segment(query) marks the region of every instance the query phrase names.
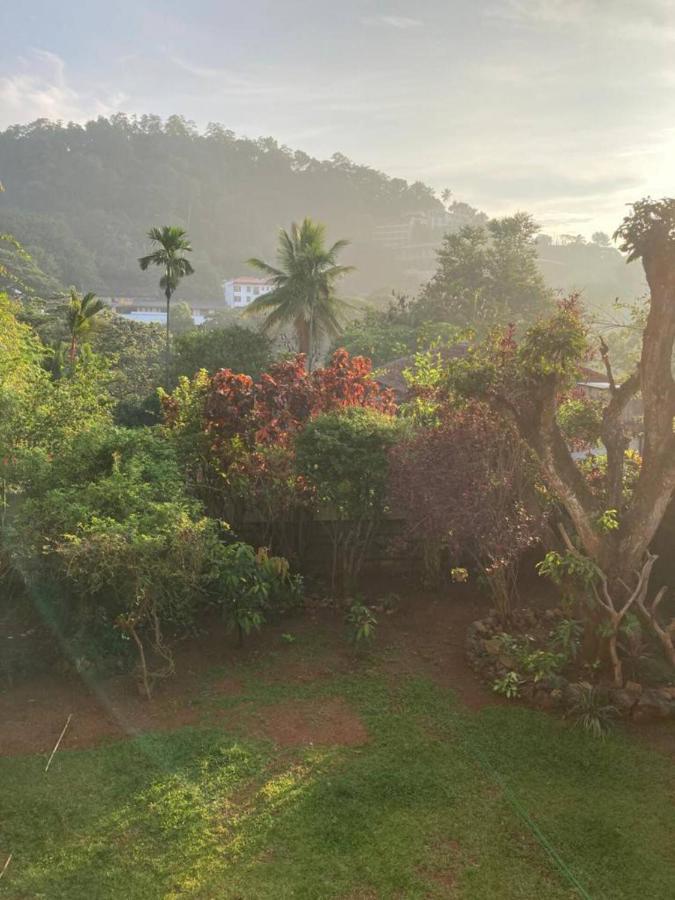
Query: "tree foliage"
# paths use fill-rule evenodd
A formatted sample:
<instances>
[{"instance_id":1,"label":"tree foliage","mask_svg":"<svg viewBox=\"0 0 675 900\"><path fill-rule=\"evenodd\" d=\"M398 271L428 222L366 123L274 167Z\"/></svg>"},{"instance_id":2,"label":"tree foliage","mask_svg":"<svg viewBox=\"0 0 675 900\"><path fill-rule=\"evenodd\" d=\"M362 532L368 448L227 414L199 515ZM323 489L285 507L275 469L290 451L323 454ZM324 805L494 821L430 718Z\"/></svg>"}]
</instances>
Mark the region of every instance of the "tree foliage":
<instances>
[{"instance_id":1,"label":"tree foliage","mask_svg":"<svg viewBox=\"0 0 675 900\"><path fill-rule=\"evenodd\" d=\"M212 374L221 369L225 368L256 378L272 364L272 351L269 339L261 333L238 324L233 324L225 327L198 327L176 336L174 340L174 372L176 377L183 376L191 377L202 368Z\"/></svg>"},{"instance_id":2,"label":"tree foliage","mask_svg":"<svg viewBox=\"0 0 675 900\"><path fill-rule=\"evenodd\" d=\"M248 259L248 264L262 272L273 286L273 290L256 298L245 310L245 314L267 313L262 327L267 331L277 329L284 325L292 324L296 334L298 352L304 354L310 366L323 338L336 336L341 330L346 305L334 292L338 280L351 271L353 267L337 265L338 253L347 246L348 241L340 240L327 247L325 243L325 226L306 217L299 226L294 222L289 232L283 229L279 233L278 266L273 266L257 258Z\"/></svg>"},{"instance_id":3,"label":"tree foliage","mask_svg":"<svg viewBox=\"0 0 675 900\"><path fill-rule=\"evenodd\" d=\"M296 438L296 466L299 473L313 489L314 501L325 519L331 534L333 545L332 585L346 591L353 589L370 544L375 527L384 514L387 496L388 470L388 452L397 437L397 421L391 416L377 410L356 406L349 407L322 414L312 419Z\"/></svg>"},{"instance_id":4,"label":"tree foliage","mask_svg":"<svg viewBox=\"0 0 675 900\"><path fill-rule=\"evenodd\" d=\"M452 568L465 559L471 559L479 572L487 578L497 610L506 620L517 597L517 577L520 558L541 536L543 520L534 489L534 472L526 451L513 428L507 426L485 406L473 403L463 407L444 405L436 410L435 423L411 430L392 450L389 495L393 511L404 519L408 539L413 541L425 565L427 576L436 584L450 578Z\"/></svg>"},{"instance_id":5,"label":"tree foliage","mask_svg":"<svg viewBox=\"0 0 675 900\"><path fill-rule=\"evenodd\" d=\"M492 340L466 359L453 364L452 380L455 389L488 402L494 410L512 422L539 462L543 477L566 511L578 538L576 545L565 532L566 553L585 556L593 565L595 576L589 584L577 585L583 613L591 627L587 636L587 651L608 653L616 682L622 682L622 668L618 650L618 634L626 615L635 608L660 641L671 663L675 666L675 620L665 625L658 616L665 591L661 589L649 599L649 579L656 559L649 548L675 490L675 386L673 382L672 360L675 331L675 200L639 201L616 233L631 260L642 259L651 293L639 365L621 384L616 382L606 344L599 347L609 383L608 399L603 408L600 435L606 451L605 473L601 485L589 483L587 469L576 461L560 424L559 398L568 391L590 353L589 332L576 297L560 303L553 317L534 324L518 342L512 332ZM628 403L640 392L643 406L643 450L638 478L627 478L629 433L624 415Z\"/></svg>"},{"instance_id":6,"label":"tree foliage","mask_svg":"<svg viewBox=\"0 0 675 900\"><path fill-rule=\"evenodd\" d=\"M513 216L490 220L486 225L466 226L458 232L447 235L438 254L438 269L432 280L424 288L416 308L417 319L448 322L461 327L470 327L482 333L499 324L530 322L551 307L552 293L546 286L537 266L537 251L534 238L539 228L528 214L518 213Z\"/></svg>"},{"instance_id":7,"label":"tree foliage","mask_svg":"<svg viewBox=\"0 0 675 900\"><path fill-rule=\"evenodd\" d=\"M279 223L311 210L318 220L331 222L338 233L352 235L362 290L371 290L404 272L396 253L372 244L373 223L413 212L442 209L431 189L419 183L411 184L354 163L339 154L322 161L284 147L271 138L243 139L215 122L199 133L193 124L175 115L164 121L153 115L135 117L119 114L81 124L40 121L11 127L0 133L0 155L6 192L0 200L0 230L13 232L31 252L41 246L46 253L35 261L63 287L95 290L99 296L147 295L152 283L138 268L136 258L150 215L154 221L175 223L189 230L195 247L195 275L183 286L186 300L221 296L222 278L236 274L254 249L263 258L272 256Z\"/></svg>"}]
</instances>

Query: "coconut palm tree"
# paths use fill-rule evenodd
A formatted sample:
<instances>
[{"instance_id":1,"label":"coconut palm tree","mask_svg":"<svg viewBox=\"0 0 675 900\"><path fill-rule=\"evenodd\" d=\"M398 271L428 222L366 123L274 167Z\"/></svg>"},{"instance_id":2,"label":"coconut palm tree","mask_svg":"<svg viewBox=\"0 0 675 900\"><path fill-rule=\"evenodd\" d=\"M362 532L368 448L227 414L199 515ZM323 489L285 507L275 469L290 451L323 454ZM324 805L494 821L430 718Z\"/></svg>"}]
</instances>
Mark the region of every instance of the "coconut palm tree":
<instances>
[{"instance_id":1,"label":"coconut palm tree","mask_svg":"<svg viewBox=\"0 0 675 900\"><path fill-rule=\"evenodd\" d=\"M150 265L158 266L164 270L159 283L164 292L166 299L166 371L167 387L170 375L170 306L171 298L183 277L193 274L194 270L190 262L183 254L193 251L185 230L177 226L152 227L147 235L155 249L149 254L138 259L142 270L147 270Z\"/></svg>"},{"instance_id":2,"label":"coconut palm tree","mask_svg":"<svg viewBox=\"0 0 675 900\"><path fill-rule=\"evenodd\" d=\"M71 365L74 361L77 353L78 343L94 328L96 316L105 308L104 302L96 297L93 292L89 292L82 296L75 289L71 289L70 296L66 312L66 320L70 338L68 357Z\"/></svg>"},{"instance_id":3,"label":"coconut palm tree","mask_svg":"<svg viewBox=\"0 0 675 900\"><path fill-rule=\"evenodd\" d=\"M280 229L277 268L257 258L248 259L248 264L265 274L273 286L272 291L257 298L246 308L246 315L269 311L262 326L267 331L291 323L295 329L299 351L305 354L310 368L313 354L322 336L335 336L341 332L341 320L349 305L335 295L335 285L339 278L354 269L350 266L337 265L337 255L349 242L341 239L328 248L325 243L325 226L306 217L300 226L293 222L290 232Z\"/></svg>"}]
</instances>

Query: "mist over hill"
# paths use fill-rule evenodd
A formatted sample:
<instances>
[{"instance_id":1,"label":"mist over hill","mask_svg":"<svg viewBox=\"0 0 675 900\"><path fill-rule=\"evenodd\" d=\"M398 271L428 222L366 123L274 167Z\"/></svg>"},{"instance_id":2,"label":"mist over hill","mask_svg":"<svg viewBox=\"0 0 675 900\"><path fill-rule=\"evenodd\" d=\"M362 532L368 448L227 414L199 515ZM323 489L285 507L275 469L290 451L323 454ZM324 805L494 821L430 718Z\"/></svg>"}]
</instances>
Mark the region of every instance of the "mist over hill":
<instances>
[{"instance_id":1,"label":"mist over hill","mask_svg":"<svg viewBox=\"0 0 675 900\"><path fill-rule=\"evenodd\" d=\"M79 125L39 120L27 126L13 126L0 133L0 177L6 191L0 195L0 232L11 232L27 247L42 270L62 286L72 285L104 295L151 295L157 291L155 274L141 272L136 259L144 250L148 227L168 222L187 227L193 244L196 275L184 283L180 293L187 299L220 299L222 279L247 271L245 260L253 255L274 258L278 229L307 215L327 224L330 239L347 238L352 242L344 261L358 268L345 285L345 292L358 296L383 295L395 288L412 292L434 272L436 250L444 232L484 221L486 216L461 202L443 203L421 182L410 183L355 163L338 153L323 161L279 145L273 138L242 139L219 124L210 124L203 133L178 115L164 122L157 116L130 117L120 114ZM617 296L629 300L643 292L643 283L637 267L627 268L616 249L575 238L558 245L543 240L540 247L541 268L550 286L560 290L582 289L592 306L603 307Z\"/></svg>"}]
</instances>

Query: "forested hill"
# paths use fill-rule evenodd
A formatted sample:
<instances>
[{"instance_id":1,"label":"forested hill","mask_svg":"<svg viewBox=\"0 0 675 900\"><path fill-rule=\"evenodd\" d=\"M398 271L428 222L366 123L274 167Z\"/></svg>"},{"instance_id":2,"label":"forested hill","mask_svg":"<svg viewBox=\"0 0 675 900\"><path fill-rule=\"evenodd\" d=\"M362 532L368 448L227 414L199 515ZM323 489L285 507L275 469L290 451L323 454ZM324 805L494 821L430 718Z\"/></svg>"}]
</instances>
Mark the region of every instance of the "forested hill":
<instances>
[{"instance_id":1,"label":"forested hill","mask_svg":"<svg viewBox=\"0 0 675 900\"><path fill-rule=\"evenodd\" d=\"M243 140L219 125L210 125L203 134L178 116L164 122L154 115L135 118L118 115L78 125L38 121L26 126L12 126L0 134L0 178L6 191L0 197L0 231L10 231L30 249L43 269L64 284L73 284L102 293L139 293L154 289L155 275L141 273L136 260L145 247L144 235L153 224L173 223L187 227L193 244L196 275L185 283L185 296L201 297L219 295L222 278L246 271L243 261L252 256L273 256L278 228L306 215L328 223L330 239L349 238L353 244L349 255L361 272L352 289L367 293L392 280L387 274L397 255L373 242L375 225L418 211L444 210L429 187L390 177L365 166L357 165L337 153L326 162L278 145L273 139Z\"/></svg>"},{"instance_id":2,"label":"forested hill","mask_svg":"<svg viewBox=\"0 0 675 900\"><path fill-rule=\"evenodd\" d=\"M307 215L328 225L328 239L348 238L352 242L342 260L358 267L343 288L351 295L387 294L394 288L412 293L431 276L444 231L486 221L486 216L464 203L453 202L447 210L428 186L393 178L337 154L324 162L279 145L271 138L249 140L213 123L202 133L181 117L171 116L165 123L157 116L128 117L120 114L79 125L40 120L26 126L13 126L0 133L0 179L6 191L0 194L0 233L12 233L31 253L37 266L48 276L41 284L64 287L71 285L103 295L147 295L157 292L156 272L140 272L137 260L146 248L145 236L149 226L172 223L186 227L193 243L196 274L183 282L180 295L186 299L220 299L222 279L246 272L245 260L252 256L274 258L278 229ZM544 237L538 241L539 263L549 286L563 291L582 290L593 309L606 308L616 296L629 301L645 290L639 267L626 267L621 256L613 247L573 237L556 245ZM394 246L384 233L388 227L410 227L404 248ZM411 225L410 214L419 214Z\"/></svg>"}]
</instances>

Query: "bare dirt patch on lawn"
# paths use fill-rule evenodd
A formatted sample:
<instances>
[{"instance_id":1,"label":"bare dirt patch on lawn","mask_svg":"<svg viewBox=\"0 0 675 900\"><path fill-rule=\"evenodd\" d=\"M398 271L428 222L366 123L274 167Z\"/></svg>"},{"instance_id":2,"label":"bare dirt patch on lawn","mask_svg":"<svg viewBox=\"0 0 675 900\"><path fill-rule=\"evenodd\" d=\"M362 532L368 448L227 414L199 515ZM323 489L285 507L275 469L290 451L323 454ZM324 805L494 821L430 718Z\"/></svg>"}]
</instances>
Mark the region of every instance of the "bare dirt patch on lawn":
<instances>
[{"instance_id":1,"label":"bare dirt patch on lawn","mask_svg":"<svg viewBox=\"0 0 675 900\"><path fill-rule=\"evenodd\" d=\"M461 700L474 709L500 700L476 679L465 660L464 639L467 624L485 612L486 601L462 586L444 595L412 591L402 597L391 614L378 614L378 626L373 646L358 652L346 641L342 610L332 609L313 611L280 622L253 636L241 648L217 616L203 623L201 633L174 646L176 676L157 682L151 701L140 695L132 674L100 679L54 673L36 676L0 690L0 756L50 752L69 714L74 714L61 750L82 749L148 732L173 730L188 725L223 725L230 716L252 722L251 705L236 703L237 712L220 712L212 719L208 695L237 698L245 694L250 675L266 683L304 686L319 681L324 682L372 664L394 680L409 674L424 675L455 691ZM283 745L314 744L358 745L368 739L364 726L347 704L332 700L319 703L300 701L256 709L258 732ZM291 631L297 642L287 647L282 636Z\"/></svg>"},{"instance_id":2,"label":"bare dirt patch on lawn","mask_svg":"<svg viewBox=\"0 0 675 900\"><path fill-rule=\"evenodd\" d=\"M285 701L277 704L258 707L253 711L240 708L224 712L223 716L231 726L242 729L251 736L274 741L278 745L284 747L311 746L358 746L368 742L368 733L361 719L341 697L332 699Z\"/></svg>"}]
</instances>

